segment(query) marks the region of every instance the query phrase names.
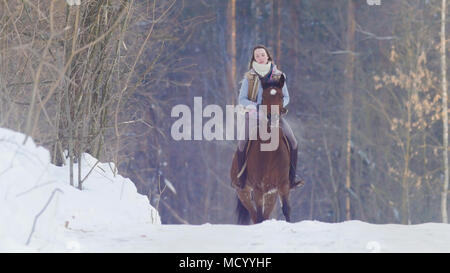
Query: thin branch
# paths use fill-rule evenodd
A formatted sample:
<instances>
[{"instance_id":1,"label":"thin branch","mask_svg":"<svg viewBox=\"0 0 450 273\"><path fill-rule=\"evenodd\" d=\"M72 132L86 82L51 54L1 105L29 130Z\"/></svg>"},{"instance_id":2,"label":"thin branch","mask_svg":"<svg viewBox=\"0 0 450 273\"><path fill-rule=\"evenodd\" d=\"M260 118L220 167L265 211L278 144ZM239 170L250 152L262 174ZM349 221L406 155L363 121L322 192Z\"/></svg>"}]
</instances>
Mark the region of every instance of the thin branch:
<instances>
[{"instance_id":1,"label":"thin branch","mask_svg":"<svg viewBox=\"0 0 450 273\"><path fill-rule=\"evenodd\" d=\"M50 203L57 192L64 194L64 192L58 188L54 190L53 191L49 198L47 202L42 209L35 217L33 223L32 229L27 240L26 245L28 246L30 242L32 236L35 230L35 227L38 219L44 212Z\"/></svg>"}]
</instances>

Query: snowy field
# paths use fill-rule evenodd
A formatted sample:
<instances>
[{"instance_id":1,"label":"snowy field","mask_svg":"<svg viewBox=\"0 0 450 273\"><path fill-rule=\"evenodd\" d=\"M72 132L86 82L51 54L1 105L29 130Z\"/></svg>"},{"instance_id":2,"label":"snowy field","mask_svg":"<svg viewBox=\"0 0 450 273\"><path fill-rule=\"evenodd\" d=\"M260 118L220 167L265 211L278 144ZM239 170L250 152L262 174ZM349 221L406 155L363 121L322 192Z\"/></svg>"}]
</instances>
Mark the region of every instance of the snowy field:
<instances>
[{"instance_id":1,"label":"snowy field","mask_svg":"<svg viewBox=\"0 0 450 273\"><path fill-rule=\"evenodd\" d=\"M140 195L131 181L113 173L114 164L98 163L96 159L86 154L83 157L82 178L92 171L83 184L85 190L81 191L69 185L68 176L69 172L68 167L58 167L51 164L49 152L41 147L37 147L30 138L23 146L24 135L0 127L0 252L185 252L192 253L215 252L270 252L424 252L450 252L450 225L435 223L408 226L400 225L377 225L356 221L330 224L314 221L304 221L297 223L289 223L273 220L250 226L224 225L162 225L157 211L150 206L146 196Z\"/></svg>"}]
</instances>

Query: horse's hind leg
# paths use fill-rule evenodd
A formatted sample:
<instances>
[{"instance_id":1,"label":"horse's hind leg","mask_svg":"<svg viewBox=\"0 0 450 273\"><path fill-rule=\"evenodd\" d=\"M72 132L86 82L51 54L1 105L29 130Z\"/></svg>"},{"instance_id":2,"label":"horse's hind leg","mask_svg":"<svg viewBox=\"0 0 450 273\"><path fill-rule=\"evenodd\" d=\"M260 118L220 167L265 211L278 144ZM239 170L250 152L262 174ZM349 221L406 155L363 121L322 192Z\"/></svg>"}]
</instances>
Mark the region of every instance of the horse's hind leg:
<instances>
[{"instance_id":1,"label":"horse's hind leg","mask_svg":"<svg viewBox=\"0 0 450 273\"><path fill-rule=\"evenodd\" d=\"M290 215L291 208L289 202L289 188L285 189L284 188L280 195L282 203L282 209L283 215L284 215L287 222L291 222Z\"/></svg>"},{"instance_id":2,"label":"horse's hind leg","mask_svg":"<svg viewBox=\"0 0 450 273\"><path fill-rule=\"evenodd\" d=\"M289 200L288 199L290 198L282 198L282 210L284 215L287 222L291 222L290 215L290 211L291 209L289 204Z\"/></svg>"}]
</instances>

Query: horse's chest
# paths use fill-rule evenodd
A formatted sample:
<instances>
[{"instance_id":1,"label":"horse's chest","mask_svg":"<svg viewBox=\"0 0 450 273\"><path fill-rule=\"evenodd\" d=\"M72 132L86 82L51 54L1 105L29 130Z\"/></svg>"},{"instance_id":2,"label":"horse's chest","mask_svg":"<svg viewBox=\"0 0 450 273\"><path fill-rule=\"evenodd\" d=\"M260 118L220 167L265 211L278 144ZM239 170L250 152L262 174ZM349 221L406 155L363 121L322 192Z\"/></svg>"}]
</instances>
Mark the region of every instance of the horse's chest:
<instances>
[{"instance_id":1,"label":"horse's chest","mask_svg":"<svg viewBox=\"0 0 450 273\"><path fill-rule=\"evenodd\" d=\"M273 189L278 187L282 181L288 179L288 167L289 161L279 159L275 160L266 159L259 162L261 164L255 164L255 169L250 168L249 173L249 179L252 180L254 187L259 189L263 191L269 191Z\"/></svg>"}]
</instances>

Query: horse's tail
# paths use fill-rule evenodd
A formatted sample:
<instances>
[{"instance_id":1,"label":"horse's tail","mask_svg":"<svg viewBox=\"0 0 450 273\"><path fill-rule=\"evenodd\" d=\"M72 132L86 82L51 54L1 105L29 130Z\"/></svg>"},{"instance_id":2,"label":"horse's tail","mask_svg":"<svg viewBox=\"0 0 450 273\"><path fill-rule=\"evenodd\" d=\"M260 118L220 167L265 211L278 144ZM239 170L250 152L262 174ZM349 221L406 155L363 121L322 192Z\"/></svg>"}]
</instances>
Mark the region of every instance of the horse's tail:
<instances>
[{"instance_id":1,"label":"horse's tail","mask_svg":"<svg viewBox=\"0 0 450 273\"><path fill-rule=\"evenodd\" d=\"M241 199L237 198L237 204L236 208L237 218L237 223L241 225L246 225L250 224L250 215L248 211L244 206L240 200Z\"/></svg>"}]
</instances>

